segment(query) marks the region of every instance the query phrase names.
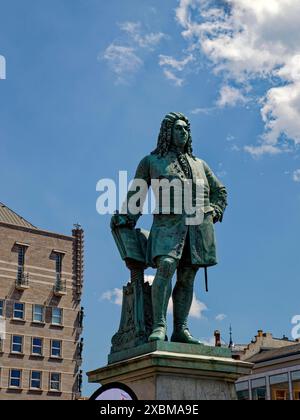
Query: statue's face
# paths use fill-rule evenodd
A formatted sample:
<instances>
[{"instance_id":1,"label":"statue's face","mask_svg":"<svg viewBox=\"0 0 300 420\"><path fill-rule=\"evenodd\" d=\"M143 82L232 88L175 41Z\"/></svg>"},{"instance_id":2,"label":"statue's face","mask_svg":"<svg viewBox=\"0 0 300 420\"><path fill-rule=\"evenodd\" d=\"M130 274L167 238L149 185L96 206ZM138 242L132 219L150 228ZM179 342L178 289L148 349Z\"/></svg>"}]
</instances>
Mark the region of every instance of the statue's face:
<instances>
[{"instance_id":1,"label":"statue's face","mask_svg":"<svg viewBox=\"0 0 300 420\"><path fill-rule=\"evenodd\" d=\"M188 140L189 135L187 127L187 123L182 120L177 120L173 126L172 141L174 145L181 148L185 146Z\"/></svg>"}]
</instances>

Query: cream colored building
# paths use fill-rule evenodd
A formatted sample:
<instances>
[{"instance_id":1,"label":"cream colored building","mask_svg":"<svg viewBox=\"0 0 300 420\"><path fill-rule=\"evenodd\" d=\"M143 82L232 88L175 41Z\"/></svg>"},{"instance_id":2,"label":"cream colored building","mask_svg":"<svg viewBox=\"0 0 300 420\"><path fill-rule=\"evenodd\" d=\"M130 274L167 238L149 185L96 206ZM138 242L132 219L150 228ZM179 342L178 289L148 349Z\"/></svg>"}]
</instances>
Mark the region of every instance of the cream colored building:
<instances>
[{"instance_id":1,"label":"cream colored building","mask_svg":"<svg viewBox=\"0 0 300 420\"><path fill-rule=\"evenodd\" d=\"M72 237L38 229L4 205L0 203L0 399L75 399L79 397L82 379L80 368L82 357L83 342L80 337L82 332L83 310L80 305L83 282L83 230L77 225L72 232Z\"/></svg>"},{"instance_id":2,"label":"cream colored building","mask_svg":"<svg viewBox=\"0 0 300 420\"><path fill-rule=\"evenodd\" d=\"M233 353L234 357L254 364L253 370L250 376L239 379L236 384L237 395L240 400L300 400L300 341L291 341L284 337L281 339L275 338L269 333L265 333L260 330L254 340L247 346L237 346L233 347Z\"/></svg>"}]
</instances>

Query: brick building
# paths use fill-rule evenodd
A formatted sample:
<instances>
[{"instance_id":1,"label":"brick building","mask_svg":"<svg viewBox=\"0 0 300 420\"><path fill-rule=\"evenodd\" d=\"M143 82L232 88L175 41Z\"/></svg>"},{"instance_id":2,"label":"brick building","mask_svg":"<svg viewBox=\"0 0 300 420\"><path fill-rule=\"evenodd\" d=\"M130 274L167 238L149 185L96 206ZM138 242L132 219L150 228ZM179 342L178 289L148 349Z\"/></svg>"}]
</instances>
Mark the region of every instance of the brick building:
<instances>
[{"instance_id":1,"label":"brick building","mask_svg":"<svg viewBox=\"0 0 300 420\"><path fill-rule=\"evenodd\" d=\"M80 336L82 332L83 310L80 303L83 283L83 231L79 225L74 228L71 237L38 229L4 205L0 203L0 399L75 399L80 397L82 374L80 367L82 358L83 340Z\"/></svg>"}]
</instances>

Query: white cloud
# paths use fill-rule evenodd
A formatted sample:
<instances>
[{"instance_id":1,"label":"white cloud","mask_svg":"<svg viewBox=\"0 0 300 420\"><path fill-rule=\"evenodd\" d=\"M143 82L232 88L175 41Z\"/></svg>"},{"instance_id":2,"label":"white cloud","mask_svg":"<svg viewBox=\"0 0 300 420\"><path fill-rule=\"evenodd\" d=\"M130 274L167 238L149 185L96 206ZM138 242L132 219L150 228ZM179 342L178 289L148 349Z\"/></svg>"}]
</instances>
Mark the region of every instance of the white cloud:
<instances>
[{"instance_id":1,"label":"white cloud","mask_svg":"<svg viewBox=\"0 0 300 420\"><path fill-rule=\"evenodd\" d=\"M115 288L115 289L108 291L104 292L101 297L100 300L107 300L117 305L122 305L123 292L122 289Z\"/></svg>"},{"instance_id":2,"label":"white cloud","mask_svg":"<svg viewBox=\"0 0 300 420\"><path fill-rule=\"evenodd\" d=\"M265 154L274 155L282 153L282 151L279 147L271 145L265 144L264 144L260 146L245 146L244 149L247 152L252 155L252 157L256 158Z\"/></svg>"},{"instance_id":3,"label":"white cloud","mask_svg":"<svg viewBox=\"0 0 300 420\"><path fill-rule=\"evenodd\" d=\"M234 136L230 134L228 134L226 138L226 141L231 142L235 140L236 139L235 136Z\"/></svg>"},{"instance_id":4,"label":"white cloud","mask_svg":"<svg viewBox=\"0 0 300 420\"><path fill-rule=\"evenodd\" d=\"M221 107L222 108L226 106L235 106L239 103L244 103L247 101L246 99L239 89L234 88L227 85L226 85L221 88L220 92L220 96L217 102L217 106Z\"/></svg>"},{"instance_id":5,"label":"white cloud","mask_svg":"<svg viewBox=\"0 0 300 420\"><path fill-rule=\"evenodd\" d=\"M207 115L211 114L216 108L214 107L209 107L205 108L196 108L191 111L191 114L196 115L202 114Z\"/></svg>"},{"instance_id":6,"label":"white cloud","mask_svg":"<svg viewBox=\"0 0 300 420\"><path fill-rule=\"evenodd\" d=\"M164 33L160 32L155 33L151 32L150 33L142 34L142 26L140 22L132 22L128 21L119 24L120 29L125 32L131 37L135 44L142 48L147 48L151 49L155 47L163 39L168 37Z\"/></svg>"},{"instance_id":7,"label":"white cloud","mask_svg":"<svg viewBox=\"0 0 300 420\"><path fill-rule=\"evenodd\" d=\"M183 84L185 79L177 77L172 71L165 69L164 72L165 77L169 80L173 82L176 85L174 86L181 87Z\"/></svg>"},{"instance_id":8,"label":"white cloud","mask_svg":"<svg viewBox=\"0 0 300 420\"><path fill-rule=\"evenodd\" d=\"M191 62L194 61L194 57L191 55L189 55L185 58L181 60L177 60L174 58L170 56L163 55L159 55L159 65L162 66L168 66L178 71L183 71L186 66Z\"/></svg>"},{"instance_id":9,"label":"white cloud","mask_svg":"<svg viewBox=\"0 0 300 420\"><path fill-rule=\"evenodd\" d=\"M223 170L219 171L217 171L216 174L218 178L223 178L227 176L227 171Z\"/></svg>"},{"instance_id":10,"label":"white cloud","mask_svg":"<svg viewBox=\"0 0 300 420\"><path fill-rule=\"evenodd\" d=\"M283 134L289 138L294 140L295 144L300 144L300 82L296 82L280 87L272 88L266 93L265 102L261 111L263 120L265 123L267 131L264 136L264 140L266 144L276 145L278 138Z\"/></svg>"},{"instance_id":11,"label":"white cloud","mask_svg":"<svg viewBox=\"0 0 300 420\"><path fill-rule=\"evenodd\" d=\"M194 294L189 316L199 319L203 318L203 312L207 310L207 306L202 302L197 299L195 294Z\"/></svg>"},{"instance_id":12,"label":"white cloud","mask_svg":"<svg viewBox=\"0 0 300 420\"><path fill-rule=\"evenodd\" d=\"M117 305L121 306L123 297L123 290L118 288L114 288L103 293L100 298L100 301L105 300ZM194 294L189 316L199 319L203 319L203 312L207 310L207 306L202 302L198 300L195 294ZM145 282L149 282L151 286L154 279L154 275L145 275ZM172 298L170 298L168 309L168 313L171 314L173 313L173 305Z\"/></svg>"},{"instance_id":13,"label":"white cloud","mask_svg":"<svg viewBox=\"0 0 300 420\"><path fill-rule=\"evenodd\" d=\"M144 282L149 282L149 283L151 286L153 282L155 277L154 275L145 275L144 278Z\"/></svg>"},{"instance_id":14,"label":"white cloud","mask_svg":"<svg viewBox=\"0 0 300 420\"><path fill-rule=\"evenodd\" d=\"M221 322L227 318L227 315L223 314L218 314L215 319L217 319L215 320Z\"/></svg>"},{"instance_id":15,"label":"white cloud","mask_svg":"<svg viewBox=\"0 0 300 420\"><path fill-rule=\"evenodd\" d=\"M110 44L107 48L104 53L103 57L108 63L117 77L117 83L126 83L131 75L137 72L143 64L143 61L137 56L134 48L124 46L120 45Z\"/></svg>"},{"instance_id":16,"label":"white cloud","mask_svg":"<svg viewBox=\"0 0 300 420\"><path fill-rule=\"evenodd\" d=\"M106 49L100 58L103 58L111 68L115 75L117 84L126 84L131 81L133 75L140 70L144 63L142 57L154 51L163 38L168 38L163 32L156 32L143 33L141 22L132 22L128 21L119 24L120 29L124 34L121 41L111 43Z\"/></svg>"},{"instance_id":17,"label":"white cloud","mask_svg":"<svg viewBox=\"0 0 300 420\"><path fill-rule=\"evenodd\" d=\"M176 13L177 20L183 29L182 35L190 44L194 51L200 49L208 58L213 65L215 73L223 76L228 87L233 81L235 87L240 85L240 95L246 96L255 81L262 80L270 84L265 89L261 103L261 110L265 131L259 146L249 146L246 150L254 156L258 156L267 153L273 154L278 153L282 147L282 137L288 138L295 144L300 144L300 4L299 0L223 0L217 2L213 0L180 0ZM240 102L240 98L232 96L231 100L219 100L219 105L232 105Z\"/></svg>"},{"instance_id":18,"label":"white cloud","mask_svg":"<svg viewBox=\"0 0 300 420\"><path fill-rule=\"evenodd\" d=\"M294 171L293 174L293 180L296 182L300 182L300 169L298 169Z\"/></svg>"},{"instance_id":19,"label":"white cloud","mask_svg":"<svg viewBox=\"0 0 300 420\"><path fill-rule=\"evenodd\" d=\"M238 152L241 150L240 147L235 144L233 144L230 149L231 151Z\"/></svg>"},{"instance_id":20,"label":"white cloud","mask_svg":"<svg viewBox=\"0 0 300 420\"><path fill-rule=\"evenodd\" d=\"M203 318L203 312L207 310L208 309L206 305L203 302L199 301L194 292L193 299L189 315L190 316L194 318L201 319ZM173 313L173 304L172 299L171 297L169 302L168 309L168 313L171 314Z\"/></svg>"},{"instance_id":21,"label":"white cloud","mask_svg":"<svg viewBox=\"0 0 300 420\"><path fill-rule=\"evenodd\" d=\"M101 295L100 300L106 300L117 305L122 305L123 294L123 290L118 288L114 288L114 289L106 291ZM144 281L149 283L151 286L155 277L152 275L145 275L144 277Z\"/></svg>"},{"instance_id":22,"label":"white cloud","mask_svg":"<svg viewBox=\"0 0 300 420\"><path fill-rule=\"evenodd\" d=\"M164 74L167 79L172 81L176 86L181 87L184 82L184 78L182 77L182 73L188 65L190 63L194 61L194 58L192 54L189 55L182 59L183 60L178 60L171 56L163 55L159 55L159 64L163 69ZM180 73L180 78L179 76Z\"/></svg>"},{"instance_id":23,"label":"white cloud","mask_svg":"<svg viewBox=\"0 0 300 420\"><path fill-rule=\"evenodd\" d=\"M200 342L205 345L208 346L213 346L214 348L215 344L215 337L209 337L211 338L204 337L206 338L200 338Z\"/></svg>"}]
</instances>

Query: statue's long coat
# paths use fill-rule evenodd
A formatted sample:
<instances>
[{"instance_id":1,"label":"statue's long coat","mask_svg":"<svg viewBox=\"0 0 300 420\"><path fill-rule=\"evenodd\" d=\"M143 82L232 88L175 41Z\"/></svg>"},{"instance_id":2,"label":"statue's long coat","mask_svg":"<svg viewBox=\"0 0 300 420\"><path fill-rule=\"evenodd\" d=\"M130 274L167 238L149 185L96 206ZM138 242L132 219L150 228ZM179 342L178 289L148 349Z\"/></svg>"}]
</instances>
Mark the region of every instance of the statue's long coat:
<instances>
[{"instance_id":1,"label":"statue's long coat","mask_svg":"<svg viewBox=\"0 0 300 420\"><path fill-rule=\"evenodd\" d=\"M202 194L202 209L204 213L204 220L199 224L190 226L186 225L186 213L174 214L173 201L171 198L171 203L170 214L162 214L164 209L162 203L157 203L157 206L159 214L154 214L154 218L147 246L147 261L150 266L155 266L155 257L162 255L167 255L177 259L181 258L188 231L189 233L191 263L203 267L207 267L217 264L215 235L212 215L213 211L213 205L217 205L223 214L227 203L226 200L227 196L226 189L203 160L193 158L186 154L192 173L192 184L195 187L197 181L204 184L204 198ZM170 181L177 179L183 182L187 179L178 160L175 152L170 151L165 157L161 157L155 154L147 155L139 164L135 175L135 179L144 179L149 187L151 184L151 180L159 180L166 179ZM129 217L136 222L140 215L134 215L129 213ZM136 190L128 192L127 203ZM199 197L193 196L193 202L194 206Z\"/></svg>"}]
</instances>

